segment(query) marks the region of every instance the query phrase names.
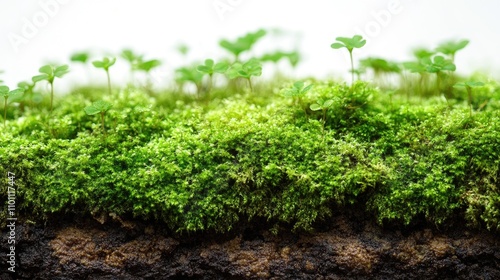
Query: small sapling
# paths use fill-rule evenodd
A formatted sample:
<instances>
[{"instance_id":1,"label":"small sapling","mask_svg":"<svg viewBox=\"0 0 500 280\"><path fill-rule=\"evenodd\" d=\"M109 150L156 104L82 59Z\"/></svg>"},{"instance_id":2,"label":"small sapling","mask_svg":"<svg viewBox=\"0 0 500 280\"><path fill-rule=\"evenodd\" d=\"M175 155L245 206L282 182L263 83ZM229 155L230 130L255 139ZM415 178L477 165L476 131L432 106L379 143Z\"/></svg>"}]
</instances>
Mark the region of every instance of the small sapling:
<instances>
[{"instance_id":1,"label":"small sapling","mask_svg":"<svg viewBox=\"0 0 500 280\"><path fill-rule=\"evenodd\" d=\"M112 108L112 104L105 101L100 100L95 102L91 105L84 108L84 110L87 115L91 115L100 114L101 116L101 121L103 133L104 137L106 137L105 122L105 115L108 110Z\"/></svg>"},{"instance_id":2,"label":"small sapling","mask_svg":"<svg viewBox=\"0 0 500 280\"><path fill-rule=\"evenodd\" d=\"M23 93L25 91L22 89L15 89L11 91L8 86L0 86L0 97L1 95L4 99L4 118L3 123L5 128L5 126L7 115L7 111L8 99L11 98L15 97L15 96Z\"/></svg>"},{"instance_id":3,"label":"small sapling","mask_svg":"<svg viewBox=\"0 0 500 280\"><path fill-rule=\"evenodd\" d=\"M354 69L353 58L352 53L354 48L359 48L363 47L366 43L366 42L361 35L356 35L351 38L343 37L337 37L335 43L331 44L331 48L335 49L346 48L348 51L350 56L351 66L351 71L352 79L351 84L355 83L354 82Z\"/></svg>"},{"instance_id":4,"label":"small sapling","mask_svg":"<svg viewBox=\"0 0 500 280\"><path fill-rule=\"evenodd\" d=\"M470 116L472 116L472 90L475 86L476 87L484 86L484 83L480 82L470 81L466 81L468 82L461 82L454 85L454 87L465 87L466 90L468 94L468 101L470 109Z\"/></svg>"},{"instance_id":5,"label":"small sapling","mask_svg":"<svg viewBox=\"0 0 500 280\"><path fill-rule=\"evenodd\" d=\"M328 99L326 100L322 99L318 99L316 103L310 105L310 109L313 111L317 111L322 110L323 112L322 125L322 129L324 135L324 129L326 121L326 114L328 109L334 104L334 100L332 99Z\"/></svg>"},{"instance_id":6,"label":"small sapling","mask_svg":"<svg viewBox=\"0 0 500 280\"><path fill-rule=\"evenodd\" d=\"M110 67L115 64L116 60L116 58L111 58L105 57L100 61L93 61L92 64L97 68L103 68L105 71L107 75L108 87L109 94L111 95L111 86L109 70Z\"/></svg>"},{"instance_id":7,"label":"small sapling","mask_svg":"<svg viewBox=\"0 0 500 280\"><path fill-rule=\"evenodd\" d=\"M226 72L229 68L229 64L226 62L222 62L216 63L211 59L206 59L203 65L199 65L196 70L202 73L207 74L208 74L209 78L209 83L207 92L210 93L211 90L213 85L213 75L214 73L218 73L222 74Z\"/></svg>"},{"instance_id":8,"label":"small sapling","mask_svg":"<svg viewBox=\"0 0 500 280\"><path fill-rule=\"evenodd\" d=\"M46 80L49 82L51 90L50 112L51 113L52 113L53 107L54 85L54 81L55 77L60 78L69 72L69 69L68 65L64 65L57 67L55 67L51 65L45 65L45 66L40 67L39 72L43 74L32 77L32 81L35 83L39 81Z\"/></svg>"}]
</instances>

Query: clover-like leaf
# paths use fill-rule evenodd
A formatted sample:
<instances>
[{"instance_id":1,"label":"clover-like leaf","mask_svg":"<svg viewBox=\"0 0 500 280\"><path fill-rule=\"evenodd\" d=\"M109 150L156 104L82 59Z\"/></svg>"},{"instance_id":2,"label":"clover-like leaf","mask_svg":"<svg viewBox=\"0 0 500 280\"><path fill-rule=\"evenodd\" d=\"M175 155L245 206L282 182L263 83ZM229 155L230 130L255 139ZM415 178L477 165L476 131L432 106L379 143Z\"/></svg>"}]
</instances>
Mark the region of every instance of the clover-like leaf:
<instances>
[{"instance_id":1,"label":"clover-like leaf","mask_svg":"<svg viewBox=\"0 0 500 280\"><path fill-rule=\"evenodd\" d=\"M54 76L60 78L64 75L68 73L69 72L69 68L68 65L64 65L57 67L54 71Z\"/></svg>"},{"instance_id":2,"label":"clover-like leaf","mask_svg":"<svg viewBox=\"0 0 500 280\"><path fill-rule=\"evenodd\" d=\"M116 60L116 58L111 58L105 57L100 61L93 61L92 64L97 68L102 68L107 71L111 66L115 64Z\"/></svg>"},{"instance_id":3,"label":"clover-like leaf","mask_svg":"<svg viewBox=\"0 0 500 280\"><path fill-rule=\"evenodd\" d=\"M366 43L366 42L361 35L355 35L351 38L345 37L337 37L335 43L331 44L331 47L335 49L339 49L343 47L347 48L350 52L355 48L359 48L363 47Z\"/></svg>"},{"instance_id":4,"label":"clover-like leaf","mask_svg":"<svg viewBox=\"0 0 500 280\"><path fill-rule=\"evenodd\" d=\"M89 53L87 52L79 52L72 54L70 58L71 61L76 62L86 63L87 62L89 57Z\"/></svg>"},{"instance_id":5,"label":"clover-like leaf","mask_svg":"<svg viewBox=\"0 0 500 280\"><path fill-rule=\"evenodd\" d=\"M445 42L439 45L436 49L436 51L440 52L447 55L455 55L456 52L464 48L469 44L469 40L461 40L459 41L451 41Z\"/></svg>"},{"instance_id":6,"label":"clover-like leaf","mask_svg":"<svg viewBox=\"0 0 500 280\"><path fill-rule=\"evenodd\" d=\"M161 63L159 60L153 59L154 60L142 61L138 62L136 67L139 71L140 70L147 72L150 72L152 69L161 65Z\"/></svg>"},{"instance_id":7,"label":"clover-like leaf","mask_svg":"<svg viewBox=\"0 0 500 280\"><path fill-rule=\"evenodd\" d=\"M105 112L112 108L113 105L112 104L102 100L100 100L93 103L92 104L92 105L85 107L84 110L87 115L94 115L96 114Z\"/></svg>"},{"instance_id":8,"label":"clover-like leaf","mask_svg":"<svg viewBox=\"0 0 500 280\"><path fill-rule=\"evenodd\" d=\"M314 111L322 110L322 106L321 105L317 103L314 103L310 105L310 109Z\"/></svg>"}]
</instances>

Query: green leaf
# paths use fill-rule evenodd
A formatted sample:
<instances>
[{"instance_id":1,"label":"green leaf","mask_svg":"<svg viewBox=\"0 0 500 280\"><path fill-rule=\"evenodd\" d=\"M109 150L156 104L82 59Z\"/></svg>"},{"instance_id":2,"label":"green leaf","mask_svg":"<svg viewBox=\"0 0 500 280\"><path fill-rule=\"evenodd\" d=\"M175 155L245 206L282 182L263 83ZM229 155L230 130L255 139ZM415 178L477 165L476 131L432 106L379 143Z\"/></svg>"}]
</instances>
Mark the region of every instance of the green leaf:
<instances>
[{"instance_id":1,"label":"green leaf","mask_svg":"<svg viewBox=\"0 0 500 280\"><path fill-rule=\"evenodd\" d=\"M9 87L7 86L0 86L0 95L4 96L4 97L8 95L9 91Z\"/></svg>"},{"instance_id":2,"label":"green leaf","mask_svg":"<svg viewBox=\"0 0 500 280\"><path fill-rule=\"evenodd\" d=\"M346 47L346 46L340 43L333 43L332 45L331 43L331 48L335 49L339 49L345 47Z\"/></svg>"},{"instance_id":3,"label":"green leaf","mask_svg":"<svg viewBox=\"0 0 500 280\"><path fill-rule=\"evenodd\" d=\"M111 107L112 109L112 104L105 101L100 100L93 103L93 104L84 108L85 113L88 115L94 115L99 113L108 111Z\"/></svg>"},{"instance_id":4,"label":"green leaf","mask_svg":"<svg viewBox=\"0 0 500 280\"><path fill-rule=\"evenodd\" d=\"M147 72L152 71L150 70L161 65L161 62L158 60L154 59L152 60L141 62L139 62L137 66L137 69ZM111 63L110 67L112 65ZM113 63L114 65L114 62Z\"/></svg>"},{"instance_id":5,"label":"green leaf","mask_svg":"<svg viewBox=\"0 0 500 280\"><path fill-rule=\"evenodd\" d=\"M304 94L308 92L308 91L315 85L311 84L307 86L301 90L301 93Z\"/></svg>"},{"instance_id":6,"label":"green leaf","mask_svg":"<svg viewBox=\"0 0 500 280\"><path fill-rule=\"evenodd\" d=\"M48 80L49 78L47 74L43 74L41 75L33 76L32 79L32 81L36 83L37 82L44 80Z\"/></svg>"},{"instance_id":7,"label":"green leaf","mask_svg":"<svg viewBox=\"0 0 500 280\"><path fill-rule=\"evenodd\" d=\"M322 107L324 108L328 108L332 106L334 102L334 100L332 99L328 99L330 100L327 100L324 102Z\"/></svg>"},{"instance_id":8,"label":"green leaf","mask_svg":"<svg viewBox=\"0 0 500 280\"><path fill-rule=\"evenodd\" d=\"M39 70L40 73L43 73L49 76L50 77L54 75L54 70L52 66L50 65L44 65L46 66L42 66Z\"/></svg>"},{"instance_id":9,"label":"green leaf","mask_svg":"<svg viewBox=\"0 0 500 280\"><path fill-rule=\"evenodd\" d=\"M104 68L104 63L101 61L93 61L92 64L97 68Z\"/></svg>"},{"instance_id":10,"label":"green leaf","mask_svg":"<svg viewBox=\"0 0 500 280\"><path fill-rule=\"evenodd\" d=\"M61 78L61 77L69 72L69 69L68 65L63 65L58 67L57 67L54 72L54 76L55 76L59 78Z\"/></svg>"},{"instance_id":11,"label":"green leaf","mask_svg":"<svg viewBox=\"0 0 500 280\"><path fill-rule=\"evenodd\" d=\"M216 64L215 63L214 69L213 67L214 71L214 72L219 73L224 73L228 70L229 66L230 65L226 62L220 62Z\"/></svg>"},{"instance_id":12,"label":"green leaf","mask_svg":"<svg viewBox=\"0 0 500 280\"><path fill-rule=\"evenodd\" d=\"M314 111L322 110L322 106L316 103L310 105L310 109Z\"/></svg>"},{"instance_id":13,"label":"green leaf","mask_svg":"<svg viewBox=\"0 0 500 280\"><path fill-rule=\"evenodd\" d=\"M80 52L78 53L74 53L70 58L71 61L76 62L86 63L89 57L89 54L85 52Z\"/></svg>"}]
</instances>

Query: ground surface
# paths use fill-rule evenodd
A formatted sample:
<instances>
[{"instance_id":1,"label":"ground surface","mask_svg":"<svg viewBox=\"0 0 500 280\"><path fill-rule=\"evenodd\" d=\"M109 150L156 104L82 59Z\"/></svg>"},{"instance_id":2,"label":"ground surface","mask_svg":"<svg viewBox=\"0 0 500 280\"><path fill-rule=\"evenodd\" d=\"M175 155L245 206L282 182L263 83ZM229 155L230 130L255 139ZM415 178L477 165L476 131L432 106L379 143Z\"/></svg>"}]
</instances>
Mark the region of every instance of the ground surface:
<instances>
[{"instance_id":1,"label":"ground surface","mask_svg":"<svg viewBox=\"0 0 500 280\"><path fill-rule=\"evenodd\" d=\"M240 228L226 235L208 234L192 235L181 237L166 232L161 225L153 225L111 217L59 219L49 222L45 225L18 225L17 230L18 279L270 279L500 279L500 236L486 232L474 232L458 226L451 229L441 230L424 226L418 226L411 229L383 229L361 215L345 213L334 217L322 225L322 229L310 234L292 234L285 231L276 236L265 230ZM4 268L0 279L14 279L13 275L8 274ZM7 244L5 230L2 243Z\"/></svg>"}]
</instances>

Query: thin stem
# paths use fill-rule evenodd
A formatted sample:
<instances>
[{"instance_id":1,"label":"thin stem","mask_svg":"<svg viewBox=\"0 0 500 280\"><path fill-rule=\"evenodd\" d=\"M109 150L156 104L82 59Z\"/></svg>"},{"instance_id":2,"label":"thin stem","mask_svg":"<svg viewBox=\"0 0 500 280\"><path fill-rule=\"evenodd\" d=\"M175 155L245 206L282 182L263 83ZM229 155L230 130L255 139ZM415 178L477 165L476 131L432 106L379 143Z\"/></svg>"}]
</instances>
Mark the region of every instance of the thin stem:
<instances>
[{"instance_id":1,"label":"thin stem","mask_svg":"<svg viewBox=\"0 0 500 280\"><path fill-rule=\"evenodd\" d=\"M472 118L472 91L471 93L472 89L470 87L466 87L468 94L469 107L470 111L470 115Z\"/></svg>"},{"instance_id":2,"label":"thin stem","mask_svg":"<svg viewBox=\"0 0 500 280\"><path fill-rule=\"evenodd\" d=\"M5 128L6 125L6 120L7 104L7 97L3 98L5 99L4 108L4 118L3 122Z\"/></svg>"},{"instance_id":3,"label":"thin stem","mask_svg":"<svg viewBox=\"0 0 500 280\"><path fill-rule=\"evenodd\" d=\"M50 110L50 114L52 114L53 108L53 102L54 88L53 83L54 82L50 83L51 87L51 97Z\"/></svg>"},{"instance_id":4,"label":"thin stem","mask_svg":"<svg viewBox=\"0 0 500 280\"><path fill-rule=\"evenodd\" d=\"M213 83L213 74L210 74L209 77L209 81L207 93L207 98L208 100L212 89Z\"/></svg>"},{"instance_id":5,"label":"thin stem","mask_svg":"<svg viewBox=\"0 0 500 280\"><path fill-rule=\"evenodd\" d=\"M251 82L251 78L250 77L248 78L247 79L250 89L250 92L253 92L253 87Z\"/></svg>"},{"instance_id":6,"label":"thin stem","mask_svg":"<svg viewBox=\"0 0 500 280\"><path fill-rule=\"evenodd\" d=\"M351 63L351 86L353 85L354 81L354 70L353 61L352 50L349 50L350 57Z\"/></svg>"},{"instance_id":7,"label":"thin stem","mask_svg":"<svg viewBox=\"0 0 500 280\"><path fill-rule=\"evenodd\" d=\"M107 134L106 136L105 123L104 118L105 112L101 112L101 116L102 128L104 137L106 138Z\"/></svg>"},{"instance_id":8,"label":"thin stem","mask_svg":"<svg viewBox=\"0 0 500 280\"><path fill-rule=\"evenodd\" d=\"M109 95L111 95L111 90L110 77L109 70L106 70L107 75L108 87Z\"/></svg>"}]
</instances>

